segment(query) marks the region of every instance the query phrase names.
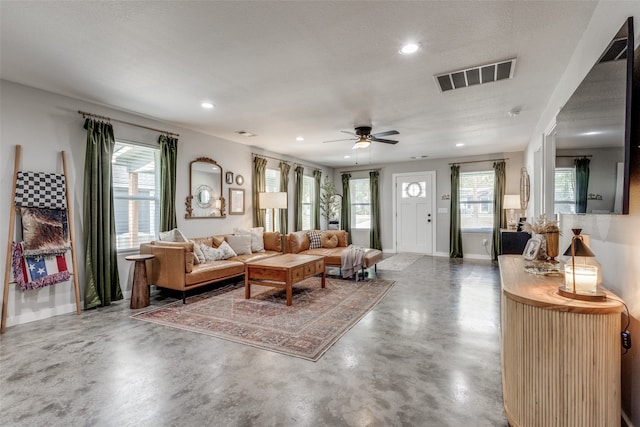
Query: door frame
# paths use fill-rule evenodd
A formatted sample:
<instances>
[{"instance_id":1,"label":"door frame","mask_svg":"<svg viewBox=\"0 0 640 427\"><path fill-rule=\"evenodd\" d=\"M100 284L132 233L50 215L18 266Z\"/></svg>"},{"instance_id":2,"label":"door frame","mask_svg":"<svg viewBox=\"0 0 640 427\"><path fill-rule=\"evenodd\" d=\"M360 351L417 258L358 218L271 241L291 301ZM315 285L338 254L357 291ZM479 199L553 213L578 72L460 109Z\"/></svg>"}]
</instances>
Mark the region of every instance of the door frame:
<instances>
[{"instance_id":1,"label":"door frame","mask_svg":"<svg viewBox=\"0 0 640 427\"><path fill-rule=\"evenodd\" d=\"M436 253L437 217L436 192L436 171L432 170L433 171L418 171L412 172L392 173L392 198L393 202L392 209L393 235L393 248L392 246L393 253L397 253L397 186L397 182L399 177L409 176L419 174L429 175L431 178L431 187L432 219L432 251L429 255L433 255Z\"/></svg>"}]
</instances>

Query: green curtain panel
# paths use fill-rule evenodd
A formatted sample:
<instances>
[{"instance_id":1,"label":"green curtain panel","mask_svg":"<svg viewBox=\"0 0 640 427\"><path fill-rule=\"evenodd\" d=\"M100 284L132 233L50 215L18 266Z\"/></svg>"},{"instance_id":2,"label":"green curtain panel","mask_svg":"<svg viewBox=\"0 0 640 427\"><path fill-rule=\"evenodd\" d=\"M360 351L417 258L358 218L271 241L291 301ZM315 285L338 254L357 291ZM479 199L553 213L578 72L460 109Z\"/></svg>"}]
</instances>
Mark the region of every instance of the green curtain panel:
<instances>
[{"instance_id":1,"label":"green curtain panel","mask_svg":"<svg viewBox=\"0 0 640 427\"><path fill-rule=\"evenodd\" d=\"M352 243L351 228L351 208L350 185L350 180L351 176L348 172L341 175L342 183L342 187L343 193L341 211L341 228L348 233L348 244Z\"/></svg>"},{"instance_id":2,"label":"green curtain panel","mask_svg":"<svg viewBox=\"0 0 640 427\"><path fill-rule=\"evenodd\" d=\"M381 228L380 223L380 209L379 186L379 171L370 171L369 175L370 177L371 212L370 245L371 248L382 250L380 235Z\"/></svg>"},{"instance_id":3,"label":"green curtain panel","mask_svg":"<svg viewBox=\"0 0 640 427\"><path fill-rule=\"evenodd\" d=\"M176 175L177 153L178 139L166 135L159 136L160 154L160 222L159 231L168 231L177 228L175 194L176 196Z\"/></svg>"},{"instance_id":4,"label":"green curtain panel","mask_svg":"<svg viewBox=\"0 0 640 427\"><path fill-rule=\"evenodd\" d=\"M494 203L492 241L491 254L492 260L497 260L500 254L501 242L501 229L505 228L506 224L506 216L503 208L506 183L506 163L503 161L493 163L494 173Z\"/></svg>"},{"instance_id":5,"label":"green curtain panel","mask_svg":"<svg viewBox=\"0 0 640 427\"><path fill-rule=\"evenodd\" d=\"M253 182L253 211L254 215L253 222L254 227L264 227L266 220L266 213L265 209L259 209L259 193L266 191L266 172L267 158L255 157L254 159Z\"/></svg>"},{"instance_id":6,"label":"green curtain panel","mask_svg":"<svg viewBox=\"0 0 640 427\"><path fill-rule=\"evenodd\" d=\"M83 123L87 133L84 179L83 216L85 259L85 281L84 304L85 309L89 309L99 306L108 306L114 301L123 299L117 267L117 251L114 212L111 163L115 142L112 124L88 119Z\"/></svg>"},{"instance_id":7,"label":"green curtain panel","mask_svg":"<svg viewBox=\"0 0 640 427\"><path fill-rule=\"evenodd\" d=\"M297 166L294 171L295 185L294 203L295 229L294 231L298 231L302 230L302 213L303 191L303 187L304 167L300 166Z\"/></svg>"},{"instance_id":8,"label":"green curtain panel","mask_svg":"<svg viewBox=\"0 0 640 427\"><path fill-rule=\"evenodd\" d=\"M283 162L279 162L280 174L280 191L288 193L289 177L289 172L291 167L289 163ZM283 235L288 233L288 209L279 209L279 217L280 231Z\"/></svg>"},{"instance_id":9,"label":"green curtain panel","mask_svg":"<svg viewBox=\"0 0 640 427\"><path fill-rule=\"evenodd\" d=\"M590 169L589 170L590 158L580 158L574 159L576 186L576 213L587 213L587 205L588 189Z\"/></svg>"},{"instance_id":10,"label":"green curtain panel","mask_svg":"<svg viewBox=\"0 0 640 427\"><path fill-rule=\"evenodd\" d=\"M313 175L314 177L314 194L313 211L312 215L313 221L312 229L321 229L320 210L320 198L322 170L315 170Z\"/></svg>"},{"instance_id":11,"label":"green curtain panel","mask_svg":"<svg viewBox=\"0 0 640 427\"><path fill-rule=\"evenodd\" d=\"M463 258L461 231L460 196L459 197L460 179L460 165L451 165L451 204L450 209L451 213L450 226L450 258Z\"/></svg>"}]
</instances>

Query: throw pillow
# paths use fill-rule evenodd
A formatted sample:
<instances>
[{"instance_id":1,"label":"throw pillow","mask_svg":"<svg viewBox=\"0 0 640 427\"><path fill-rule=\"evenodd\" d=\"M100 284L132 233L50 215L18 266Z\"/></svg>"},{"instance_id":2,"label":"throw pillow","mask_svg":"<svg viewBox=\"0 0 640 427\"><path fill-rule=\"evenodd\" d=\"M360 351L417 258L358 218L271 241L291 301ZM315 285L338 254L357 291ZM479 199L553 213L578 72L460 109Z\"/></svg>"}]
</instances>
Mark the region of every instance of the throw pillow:
<instances>
[{"instance_id":1,"label":"throw pillow","mask_svg":"<svg viewBox=\"0 0 640 427\"><path fill-rule=\"evenodd\" d=\"M251 248L252 252L265 252L264 241L264 227L255 227L250 229L246 229L234 228L234 235L247 235L251 236Z\"/></svg>"},{"instance_id":2,"label":"throw pillow","mask_svg":"<svg viewBox=\"0 0 640 427\"><path fill-rule=\"evenodd\" d=\"M321 236L321 241L322 247L327 248L333 248L337 247L338 243L338 238L335 234L327 233L323 233Z\"/></svg>"},{"instance_id":3,"label":"throw pillow","mask_svg":"<svg viewBox=\"0 0 640 427\"><path fill-rule=\"evenodd\" d=\"M230 245L225 241L220 244L221 245L217 248L222 254L222 259L226 259L237 256L237 255Z\"/></svg>"},{"instance_id":4,"label":"throw pillow","mask_svg":"<svg viewBox=\"0 0 640 427\"><path fill-rule=\"evenodd\" d=\"M206 260L204 253L201 247L202 246L209 247L206 245L202 245L195 242L194 243L194 264L197 265L205 262Z\"/></svg>"},{"instance_id":5,"label":"throw pillow","mask_svg":"<svg viewBox=\"0 0 640 427\"><path fill-rule=\"evenodd\" d=\"M310 249L320 248L322 247L321 236L321 232L319 231L309 231L308 234L310 241Z\"/></svg>"},{"instance_id":6,"label":"throw pillow","mask_svg":"<svg viewBox=\"0 0 640 427\"><path fill-rule=\"evenodd\" d=\"M174 229L166 232L160 232L159 235L159 240L161 241L176 242L187 242L189 241L179 229L175 228Z\"/></svg>"},{"instance_id":7,"label":"throw pillow","mask_svg":"<svg viewBox=\"0 0 640 427\"><path fill-rule=\"evenodd\" d=\"M201 245L201 250L203 253L206 261L212 261L221 260L224 254L220 249L214 248L205 245Z\"/></svg>"},{"instance_id":8,"label":"throw pillow","mask_svg":"<svg viewBox=\"0 0 640 427\"><path fill-rule=\"evenodd\" d=\"M233 250L237 255L247 254L251 254L252 252L251 242L252 240L250 235L233 235L231 236L227 236L227 243Z\"/></svg>"}]
</instances>

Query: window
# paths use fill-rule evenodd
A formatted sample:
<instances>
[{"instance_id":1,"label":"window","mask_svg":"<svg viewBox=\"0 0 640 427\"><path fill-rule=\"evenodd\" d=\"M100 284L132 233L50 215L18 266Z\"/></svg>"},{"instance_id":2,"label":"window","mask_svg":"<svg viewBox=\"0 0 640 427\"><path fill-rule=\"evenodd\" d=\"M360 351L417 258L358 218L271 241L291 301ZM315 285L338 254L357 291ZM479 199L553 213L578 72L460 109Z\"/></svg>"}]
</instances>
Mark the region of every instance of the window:
<instances>
[{"instance_id":1,"label":"window","mask_svg":"<svg viewBox=\"0 0 640 427\"><path fill-rule=\"evenodd\" d=\"M575 168L571 167L572 168L556 168L555 172L554 205L555 213L575 213L575 206L576 202L575 191L575 185L576 181L575 174Z\"/></svg>"},{"instance_id":2,"label":"window","mask_svg":"<svg viewBox=\"0 0 640 427\"><path fill-rule=\"evenodd\" d=\"M371 226L371 215L370 192L370 185L369 178L364 178L360 179L351 179L350 182L351 208L351 229L369 229Z\"/></svg>"},{"instance_id":3,"label":"window","mask_svg":"<svg viewBox=\"0 0 640 427\"><path fill-rule=\"evenodd\" d=\"M265 192L280 192L280 170L266 168L265 173ZM275 221L274 225L276 230L280 230L279 222L280 220L279 215L275 209L266 209L265 216L265 226L266 231L273 231L275 230L270 230L272 222L272 215L276 214L275 215Z\"/></svg>"},{"instance_id":4,"label":"window","mask_svg":"<svg viewBox=\"0 0 640 427\"><path fill-rule=\"evenodd\" d=\"M130 144L116 141L112 158L112 171L114 198L114 209L116 228L117 251L121 251L139 248L140 244L150 242L158 236L159 216L159 149Z\"/></svg>"},{"instance_id":5,"label":"window","mask_svg":"<svg viewBox=\"0 0 640 427\"><path fill-rule=\"evenodd\" d=\"M311 229L312 225L312 215L314 203L315 187L315 179L311 176L303 176L303 185L302 208L302 229L307 230Z\"/></svg>"},{"instance_id":6,"label":"window","mask_svg":"<svg viewBox=\"0 0 640 427\"><path fill-rule=\"evenodd\" d=\"M494 170L489 171L469 172L460 172L460 187L459 191L460 201L461 227L463 231L485 231L493 229L494 181Z\"/></svg>"}]
</instances>

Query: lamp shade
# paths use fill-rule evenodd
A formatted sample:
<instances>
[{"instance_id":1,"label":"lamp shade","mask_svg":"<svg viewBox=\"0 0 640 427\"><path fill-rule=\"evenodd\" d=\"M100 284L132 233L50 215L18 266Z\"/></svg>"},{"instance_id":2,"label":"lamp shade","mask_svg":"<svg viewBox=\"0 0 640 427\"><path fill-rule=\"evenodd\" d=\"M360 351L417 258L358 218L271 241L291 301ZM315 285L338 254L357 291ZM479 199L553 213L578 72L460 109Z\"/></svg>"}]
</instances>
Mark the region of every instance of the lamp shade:
<instances>
[{"instance_id":1,"label":"lamp shade","mask_svg":"<svg viewBox=\"0 0 640 427\"><path fill-rule=\"evenodd\" d=\"M259 194L259 201L258 201L260 209L286 209L288 205L288 198L286 192L263 192Z\"/></svg>"},{"instance_id":2,"label":"lamp shade","mask_svg":"<svg viewBox=\"0 0 640 427\"><path fill-rule=\"evenodd\" d=\"M503 208L504 209L511 209L520 210L521 208L520 199L520 195L504 195Z\"/></svg>"}]
</instances>

